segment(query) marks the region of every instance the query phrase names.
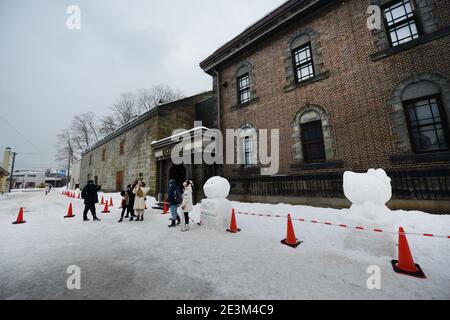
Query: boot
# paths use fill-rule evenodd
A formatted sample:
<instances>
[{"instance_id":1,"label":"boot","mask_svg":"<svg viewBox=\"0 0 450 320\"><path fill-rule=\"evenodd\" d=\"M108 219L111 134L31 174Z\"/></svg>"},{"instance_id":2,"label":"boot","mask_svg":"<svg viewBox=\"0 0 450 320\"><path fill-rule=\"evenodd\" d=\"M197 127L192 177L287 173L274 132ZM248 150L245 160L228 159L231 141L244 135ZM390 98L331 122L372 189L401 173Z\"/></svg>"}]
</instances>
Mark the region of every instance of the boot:
<instances>
[{"instance_id":1,"label":"boot","mask_svg":"<svg viewBox=\"0 0 450 320\"><path fill-rule=\"evenodd\" d=\"M144 216L141 216L141 220L139 221L144 221Z\"/></svg>"},{"instance_id":2,"label":"boot","mask_svg":"<svg viewBox=\"0 0 450 320\"><path fill-rule=\"evenodd\" d=\"M177 224L178 227L181 223L181 219L179 216L176 218Z\"/></svg>"},{"instance_id":3,"label":"boot","mask_svg":"<svg viewBox=\"0 0 450 320\"><path fill-rule=\"evenodd\" d=\"M172 220L171 225L169 225L169 228L173 228L176 227L176 220Z\"/></svg>"},{"instance_id":4,"label":"boot","mask_svg":"<svg viewBox=\"0 0 450 320\"><path fill-rule=\"evenodd\" d=\"M133 216L132 217L131 215L130 222L133 222Z\"/></svg>"},{"instance_id":5,"label":"boot","mask_svg":"<svg viewBox=\"0 0 450 320\"><path fill-rule=\"evenodd\" d=\"M181 230L182 232L186 232L190 230L189 226L187 223Z\"/></svg>"},{"instance_id":6,"label":"boot","mask_svg":"<svg viewBox=\"0 0 450 320\"><path fill-rule=\"evenodd\" d=\"M137 216L135 221L138 222L142 221L141 220L139 216Z\"/></svg>"},{"instance_id":7,"label":"boot","mask_svg":"<svg viewBox=\"0 0 450 320\"><path fill-rule=\"evenodd\" d=\"M100 219L96 217L95 216L94 221L101 221L101 219Z\"/></svg>"},{"instance_id":8,"label":"boot","mask_svg":"<svg viewBox=\"0 0 450 320\"><path fill-rule=\"evenodd\" d=\"M123 222L123 218L119 218L121 219L118 221L119 223Z\"/></svg>"}]
</instances>

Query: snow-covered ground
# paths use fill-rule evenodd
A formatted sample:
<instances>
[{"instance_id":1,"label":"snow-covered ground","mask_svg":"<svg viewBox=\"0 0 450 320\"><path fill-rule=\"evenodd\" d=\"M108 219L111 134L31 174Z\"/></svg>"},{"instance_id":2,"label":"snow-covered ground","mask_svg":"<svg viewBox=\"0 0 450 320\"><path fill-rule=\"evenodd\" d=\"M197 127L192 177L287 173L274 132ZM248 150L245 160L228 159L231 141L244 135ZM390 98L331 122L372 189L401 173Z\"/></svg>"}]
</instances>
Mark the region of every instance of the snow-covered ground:
<instances>
[{"instance_id":1,"label":"snow-covered ground","mask_svg":"<svg viewBox=\"0 0 450 320\"><path fill-rule=\"evenodd\" d=\"M420 264L428 278L423 280L397 274L392 271L391 260L397 256L375 254L376 244L387 239L385 234L354 231L333 226L293 221L298 238L305 242L296 249L281 245L280 241L286 236L286 219L278 218L237 215L238 227L242 229L240 234L216 233L193 224L190 232L186 233L167 228L169 216L154 210L147 210L145 222L118 223L120 195L114 194L114 205L110 214L97 214L104 220L98 223L82 221L82 200L66 198L55 190L46 198L43 192L19 193L0 198L0 299L450 299L450 239L409 236L408 240L416 263ZM352 224L347 211L299 206L233 203L235 210L243 212L286 215L290 213L296 218ZM450 216L434 216L423 213L398 211L393 214L393 223L404 226L407 232L430 233L446 235L450 232ZM67 266L76 265L81 268L81 290L67 290ZM368 290L367 285L367 268L373 264L381 268L381 290ZM20 207L25 207L26 224L13 225ZM70 201L73 205L76 219L64 219ZM199 206L192 216L195 221L199 221ZM376 228L376 224L364 226Z\"/></svg>"}]
</instances>

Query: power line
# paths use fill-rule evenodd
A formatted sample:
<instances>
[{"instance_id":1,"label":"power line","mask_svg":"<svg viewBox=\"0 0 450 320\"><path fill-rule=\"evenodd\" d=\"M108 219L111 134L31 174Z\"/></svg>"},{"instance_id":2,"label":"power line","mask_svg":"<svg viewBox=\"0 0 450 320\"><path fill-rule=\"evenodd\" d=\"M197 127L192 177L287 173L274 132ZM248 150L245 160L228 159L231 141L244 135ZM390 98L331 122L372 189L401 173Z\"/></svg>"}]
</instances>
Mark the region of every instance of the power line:
<instances>
[{"instance_id":1,"label":"power line","mask_svg":"<svg viewBox=\"0 0 450 320\"><path fill-rule=\"evenodd\" d=\"M27 138L16 128L6 119L1 115L0 114L0 118L9 126L15 131L17 132L19 136L20 136L34 148L39 151L39 148L38 148Z\"/></svg>"}]
</instances>

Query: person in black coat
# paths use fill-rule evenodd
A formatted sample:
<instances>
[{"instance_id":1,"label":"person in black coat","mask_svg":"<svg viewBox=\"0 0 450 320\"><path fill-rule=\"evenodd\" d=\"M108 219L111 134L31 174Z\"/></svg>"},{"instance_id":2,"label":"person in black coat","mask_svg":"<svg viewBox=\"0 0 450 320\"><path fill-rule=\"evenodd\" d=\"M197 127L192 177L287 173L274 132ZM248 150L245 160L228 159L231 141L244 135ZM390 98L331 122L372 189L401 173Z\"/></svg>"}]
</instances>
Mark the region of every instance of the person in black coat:
<instances>
[{"instance_id":1,"label":"person in black coat","mask_svg":"<svg viewBox=\"0 0 450 320\"><path fill-rule=\"evenodd\" d=\"M128 205L126 218L128 218L129 215L130 217L130 221L133 221L134 217L135 219L136 217L134 209L135 198L136 196L133 192L134 188L137 186L138 182L139 181L134 181L134 182L130 189L127 189L128 194L129 198L129 205Z\"/></svg>"},{"instance_id":2,"label":"person in black coat","mask_svg":"<svg viewBox=\"0 0 450 320\"><path fill-rule=\"evenodd\" d=\"M99 202L98 197L98 191L100 191L102 186L98 186L93 183L95 182L91 180L88 183L83 189L81 195L82 199L84 199L85 208L83 214L83 220L86 221L90 221L87 217L88 210L89 212L90 210L93 216L94 220L95 221L102 221L96 217L96 209L95 205Z\"/></svg>"}]
</instances>

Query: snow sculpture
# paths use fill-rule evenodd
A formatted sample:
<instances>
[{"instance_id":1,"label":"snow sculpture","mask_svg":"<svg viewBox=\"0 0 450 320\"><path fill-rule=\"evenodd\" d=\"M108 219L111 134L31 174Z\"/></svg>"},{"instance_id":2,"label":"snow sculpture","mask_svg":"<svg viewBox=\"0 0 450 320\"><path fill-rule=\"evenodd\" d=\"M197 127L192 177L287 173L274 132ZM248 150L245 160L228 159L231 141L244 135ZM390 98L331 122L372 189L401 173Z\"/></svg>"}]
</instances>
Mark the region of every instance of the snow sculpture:
<instances>
[{"instance_id":1,"label":"snow sculpture","mask_svg":"<svg viewBox=\"0 0 450 320\"><path fill-rule=\"evenodd\" d=\"M227 198L230 191L230 183L224 178L215 176L209 179L205 184L203 188L207 199L203 199L201 203L201 222L202 226L208 229L225 232L229 225L231 218L232 207L230 202Z\"/></svg>"},{"instance_id":2,"label":"snow sculpture","mask_svg":"<svg viewBox=\"0 0 450 320\"><path fill-rule=\"evenodd\" d=\"M345 172L343 185L345 196L353 203L347 215L348 224L354 226L363 226L375 229L395 230L394 220L390 210L385 204L392 198L391 180L383 169L371 169L366 173ZM369 232L348 230L345 240L345 245L346 249L362 250L377 256L391 256L395 254L395 240L392 235L382 234L374 234Z\"/></svg>"}]
</instances>

